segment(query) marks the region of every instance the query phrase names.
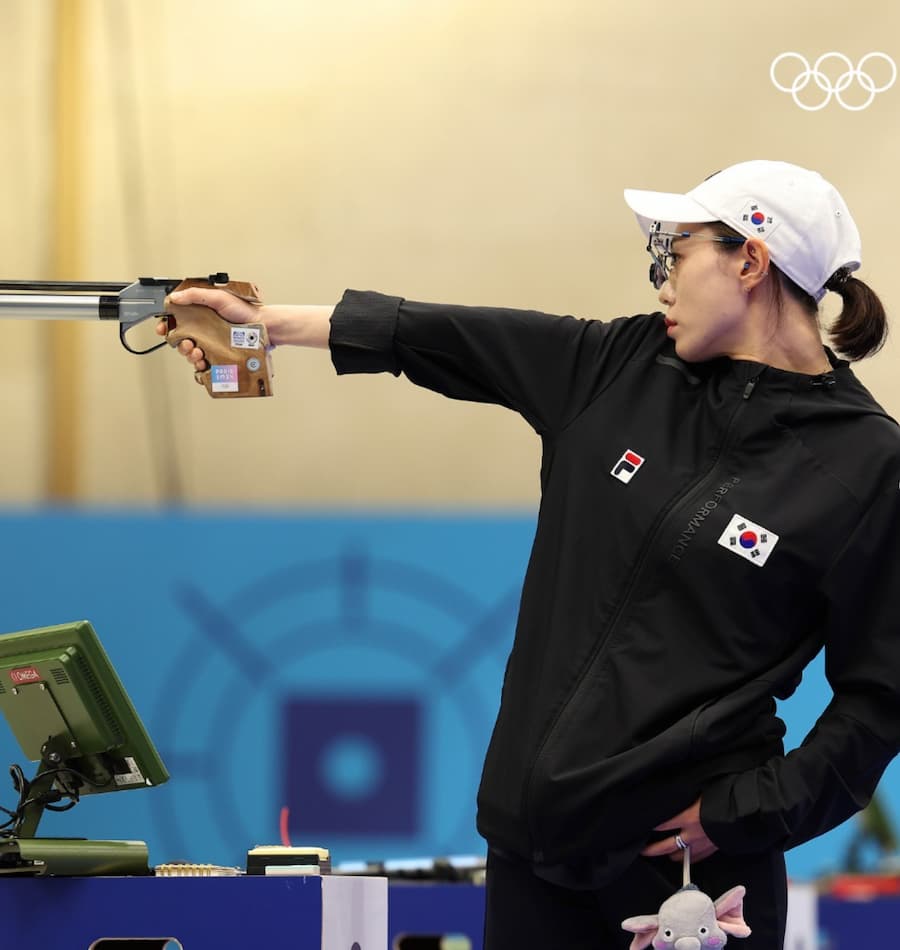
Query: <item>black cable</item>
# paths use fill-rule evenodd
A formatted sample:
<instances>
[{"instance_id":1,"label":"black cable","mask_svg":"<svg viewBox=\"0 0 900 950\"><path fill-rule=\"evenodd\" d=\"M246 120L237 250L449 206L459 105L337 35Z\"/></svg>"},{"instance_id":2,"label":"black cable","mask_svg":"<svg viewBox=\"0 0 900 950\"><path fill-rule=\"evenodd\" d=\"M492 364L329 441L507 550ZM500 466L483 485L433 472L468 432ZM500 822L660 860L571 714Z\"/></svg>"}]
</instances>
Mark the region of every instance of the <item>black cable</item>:
<instances>
[{"instance_id":1,"label":"black cable","mask_svg":"<svg viewBox=\"0 0 900 950\"><path fill-rule=\"evenodd\" d=\"M71 767L63 766L46 770L37 774L29 783L33 785L38 780L48 776L66 773L73 775L84 783L95 788L104 788L109 782L98 782L91 779Z\"/></svg>"},{"instance_id":2,"label":"black cable","mask_svg":"<svg viewBox=\"0 0 900 950\"><path fill-rule=\"evenodd\" d=\"M72 800L62 806L50 804L45 805L45 808L50 811L57 812L63 812L72 809L79 802Z\"/></svg>"},{"instance_id":3,"label":"black cable","mask_svg":"<svg viewBox=\"0 0 900 950\"><path fill-rule=\"evenodd\" d=\"M79 791L63 791L51 788L40 796L33 798L28 797L34 784L40 780L64 774L74 776L84 784L97 788L103 788L107 783L97 782L72 768L64 766L40 771L29 781L26 777L20 765L14 763L9 769L14 788L19 794L19 801L14 811L1 806L0 811L10 816L9 820L0 825L0 837L16 837L25 817L25 810L32 805L41 805L47 810L58 812L68 811L80 801ZM55 803L64 798L69 798L68 802L62 806Z\"/></svg>"}]
</instances>

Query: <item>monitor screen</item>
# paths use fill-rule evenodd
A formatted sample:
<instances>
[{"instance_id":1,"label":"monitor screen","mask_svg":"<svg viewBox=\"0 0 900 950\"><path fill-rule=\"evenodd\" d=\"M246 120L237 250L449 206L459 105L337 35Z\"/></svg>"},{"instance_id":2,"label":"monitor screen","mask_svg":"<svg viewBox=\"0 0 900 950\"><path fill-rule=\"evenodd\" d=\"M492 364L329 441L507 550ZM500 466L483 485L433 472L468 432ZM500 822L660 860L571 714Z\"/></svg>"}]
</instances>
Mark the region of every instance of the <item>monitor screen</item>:
<instances>
[{"instance_id":1,"label":"monitor screen","mask_svg":"<svg viewBox=\"0 0 900 950\"><path fill-rule=\"evenodd\" d=\"M126 790L162 784L169 775L89 621L76 622L0 635L0 708L26 757L40 763L39 774L52 773L54 790L76 800L83 795Z\"/></svg>"}]
</instances>

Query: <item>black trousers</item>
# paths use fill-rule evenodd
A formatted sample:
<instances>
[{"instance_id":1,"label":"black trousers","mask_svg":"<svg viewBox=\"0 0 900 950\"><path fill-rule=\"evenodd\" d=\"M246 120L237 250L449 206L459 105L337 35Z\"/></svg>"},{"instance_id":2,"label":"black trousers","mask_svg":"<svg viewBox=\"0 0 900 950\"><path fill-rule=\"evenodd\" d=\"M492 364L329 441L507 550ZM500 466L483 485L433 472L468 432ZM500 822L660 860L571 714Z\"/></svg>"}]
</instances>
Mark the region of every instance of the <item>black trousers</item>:
<instances>
[{"instance_id":1,"label":"black trousers","mask_svg":"<svg viewBox=\"0 0 900 950\"><path fill-rule=\"evenodd\" d=\"M485 939L485 950L627 950L633 935L621 929L621 921L630 916L656 913L660 905L682 886L682 865L667 858L638 858L622 876L601 889L591 891L573 890L552 884L534 875L529 864L489 851L487 865ZM744 917L753 932L749 938L731 940L742 950L782 950L787 912L787 888L784 855L780 852L746 856L728 856L718 852L691 867L691 880L714 901L735 885L745 885Z\"/></svg>"}]
</instances>

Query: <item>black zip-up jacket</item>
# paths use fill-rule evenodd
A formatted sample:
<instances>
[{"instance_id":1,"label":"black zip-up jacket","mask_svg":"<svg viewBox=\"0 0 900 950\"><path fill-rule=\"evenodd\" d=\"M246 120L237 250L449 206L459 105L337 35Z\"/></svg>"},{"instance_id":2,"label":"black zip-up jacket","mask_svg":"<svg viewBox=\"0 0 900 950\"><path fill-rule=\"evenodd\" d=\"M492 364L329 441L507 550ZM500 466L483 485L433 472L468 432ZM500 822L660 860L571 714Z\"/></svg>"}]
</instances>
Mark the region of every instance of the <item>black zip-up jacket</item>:
<instances>
[{"instance_id":1,"label":"black zip-up jacket","mask_svg":"<svg viewBox=\"0 0 900 950\"><path fill-rule=\"evenodd\" d=\"M492 846L524 857L552 878L557 868L587 867L594 883L631 861L658 825L702 796L701 819L706 833L722 851L737 853L791 848L834 827L867 803L900 742L900 431L843 362L832 358L832 372L815 377L725 358L693 365L678 360L659 313L604 322L519 311L424 304L349 290L333 314L330 346L338 373L390 371L450 397L505 405L521 414L542 438L541 506L499 711L479 789L478 828ZM823 645L833 698L801 746L785 755L773 698L791 695L805 666Z\"/></svg>"}]
</instances>

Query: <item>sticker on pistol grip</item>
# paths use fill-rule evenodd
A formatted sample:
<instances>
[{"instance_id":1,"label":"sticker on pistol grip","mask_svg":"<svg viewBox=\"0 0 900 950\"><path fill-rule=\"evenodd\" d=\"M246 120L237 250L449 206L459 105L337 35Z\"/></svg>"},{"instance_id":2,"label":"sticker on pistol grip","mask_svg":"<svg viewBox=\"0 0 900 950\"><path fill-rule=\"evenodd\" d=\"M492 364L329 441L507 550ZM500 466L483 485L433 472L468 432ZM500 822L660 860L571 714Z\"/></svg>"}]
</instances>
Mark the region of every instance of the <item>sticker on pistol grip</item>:
<instances>
[{"instance_id":1,"label":"sticker on pistol grip","mask_svg":"<svg viewBox=\"0 0 900 950\"><path fill-rule=\"evenodd\" d=\"M231 345L233 348L250 349L259 349L261 344L260 337L260 331L254 327L247 327L233 326L231 329Z\"/></svg>"},{"instance_id":2,"label":"sticker on pistol grip","mask_svg":"<svg viewBox=\"0 0 900 950\"><path fill-rule=\"evenodd\" d=\"M211 367L211 386L212 392L239 392L238 377L238 365L215 365Z\"/></svg>"}]
</instances>

